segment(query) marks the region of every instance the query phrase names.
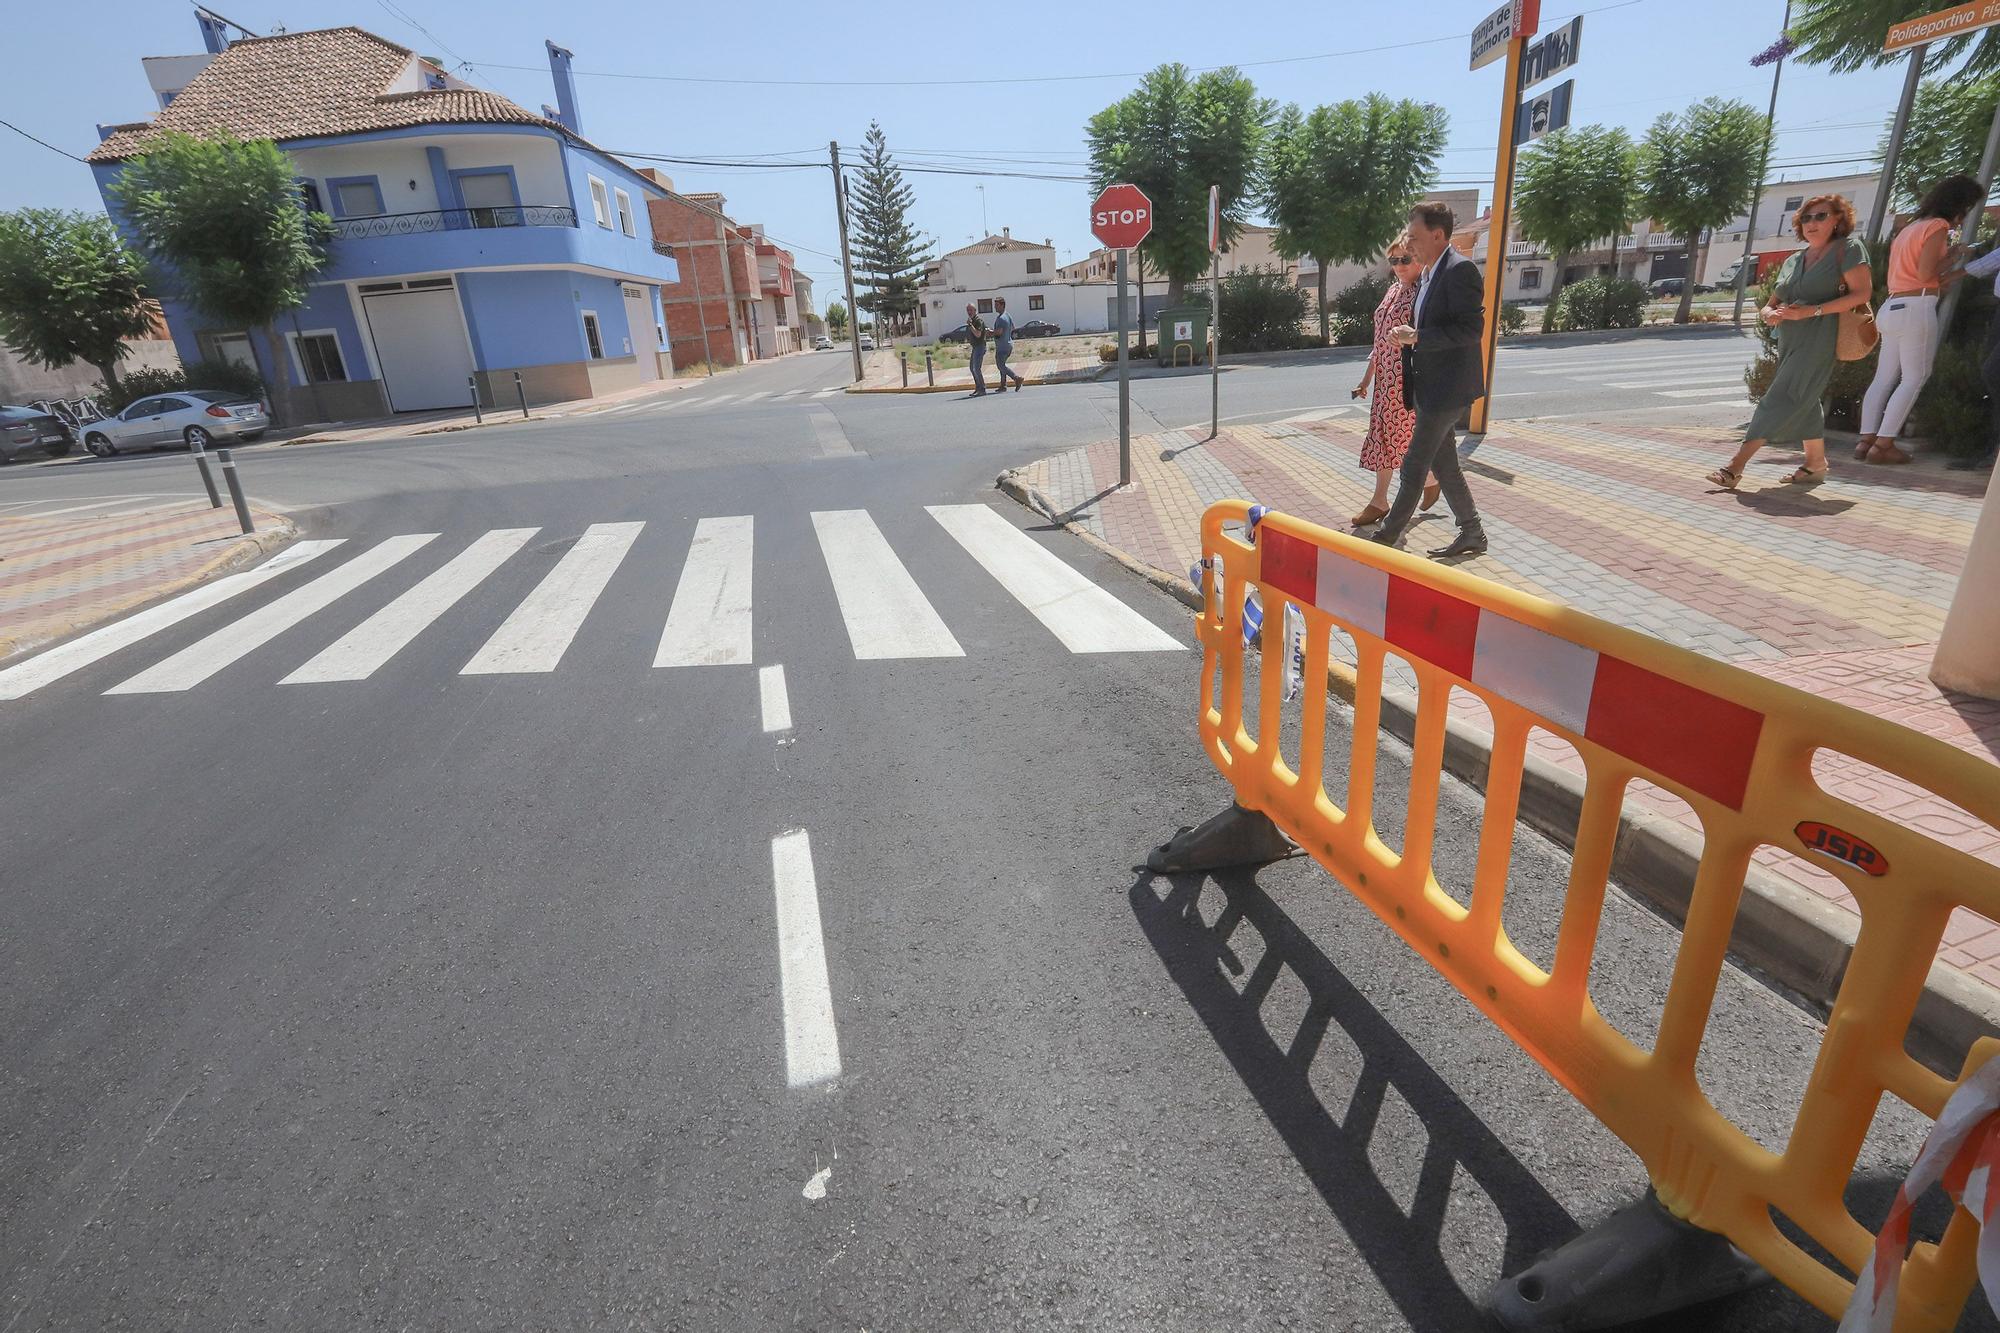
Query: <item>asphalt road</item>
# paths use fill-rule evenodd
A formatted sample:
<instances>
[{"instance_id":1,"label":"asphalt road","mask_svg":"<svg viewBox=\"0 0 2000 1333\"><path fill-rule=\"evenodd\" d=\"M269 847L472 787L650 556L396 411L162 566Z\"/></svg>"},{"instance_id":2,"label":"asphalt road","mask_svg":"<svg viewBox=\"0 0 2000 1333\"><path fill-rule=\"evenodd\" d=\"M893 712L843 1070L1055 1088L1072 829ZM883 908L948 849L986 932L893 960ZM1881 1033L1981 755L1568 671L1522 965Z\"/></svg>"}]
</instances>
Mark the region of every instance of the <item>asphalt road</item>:
<instances>
[{"instance_id":1,"label":"asphalt road","mask_svg":"<svg viewBox=\"0 0 2000 1333\"><path fill-rule=\"evenodd\" d=\"M1198 663L1186 610L993 494L992 474L1059 444L1038 422L1090 412L1098 390L1053 388L995 400L814 398L841 370L829 356L754 368L692 391L679 406L376 445L245 451L256 492L294 507L310 539L340 546L0 705L9 780L0 915L0 1332L82 1328L1473 1328L1484 1287L1637 1194L1643 1174L1620 1145L1321 871L1298 860L1252 875L1155 879L1135 870L1150 845L1228 802L1193 735ZM1720 1108L1755 1136L1782 1143L1817 1041L1817 1025L1752 979L1726 976L1699 1072ZM1674 932L1614 893L1593 974L1599 1008L1642 1043L1663 996ZM1506 926L1533 954L1554 940L1567 860L1525 831L1517 842ZM1854 1205L1876 1223L1921 1129L1889 1107ZM1467 883L1480 837L1478 797L1448 781L1437 834L1440 879ZM10 472L8 490L132 477L156 489L181 456ZM1780 1289L1701 1316L1702 1328L1830 1327ZM1395 846L1406 752L1388 742L1381 832ZM516 543L445 598L443 580L496 540ZM1182 384L1150 381L1142 400L1171 416ZM1333 710L1330 770L1345 765L1349 718Z\"/></svg>"}]
</instances>

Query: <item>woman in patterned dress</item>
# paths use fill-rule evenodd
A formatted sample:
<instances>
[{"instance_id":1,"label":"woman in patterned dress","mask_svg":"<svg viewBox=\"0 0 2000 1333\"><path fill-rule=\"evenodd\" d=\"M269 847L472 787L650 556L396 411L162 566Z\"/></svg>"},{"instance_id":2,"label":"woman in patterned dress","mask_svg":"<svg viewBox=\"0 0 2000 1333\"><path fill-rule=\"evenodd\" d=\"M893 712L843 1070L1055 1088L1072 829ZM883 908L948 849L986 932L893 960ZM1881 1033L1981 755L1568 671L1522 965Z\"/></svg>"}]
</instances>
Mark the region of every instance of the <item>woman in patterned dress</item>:
<instances>
[{"instance_id":1,"label":"woman in patterned dress","mask_svg":"<svg viewBox=\"0 0 2000 1333\"><path fill-rule=\"evenodd\" d=\"M1415 295L1422 270L1412 254L1407 231L1396 236L1385 253L1393 279L1374 313L1373 346L1362 381L1350 395L1355 398L1366 397L1374 386L1368 431L1360 454L1361 467L1375 472L1375 489L1370 503L1350 520L1356 528L1379 522L1388 513L1390 488L1410 445L1416 412L1404 403L1402 349L1389 332L1397 326L1414 323ZM1425 486L1421 507L1427 511L1439 498L1439 484L1433 479Z\"/></svg>"}]
</instances>

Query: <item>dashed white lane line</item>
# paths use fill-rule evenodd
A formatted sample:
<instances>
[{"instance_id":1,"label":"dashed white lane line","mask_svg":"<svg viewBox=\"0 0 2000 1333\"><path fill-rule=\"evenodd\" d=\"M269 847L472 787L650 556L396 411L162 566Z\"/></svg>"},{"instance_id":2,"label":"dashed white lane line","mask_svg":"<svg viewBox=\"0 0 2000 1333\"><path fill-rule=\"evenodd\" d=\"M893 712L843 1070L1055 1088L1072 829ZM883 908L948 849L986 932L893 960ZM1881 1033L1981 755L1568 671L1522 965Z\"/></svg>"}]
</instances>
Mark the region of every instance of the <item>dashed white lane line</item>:
<instances>
[{"instance_id":1,"label":"dashed white lane line","mask_svg":"<svg viewBox=\"0 0 2000 1333\"><path fill-rule=\"evenodd\" d=\"M790 730L793 725L783 665L769 665L759 669L760 704L763 730L767 735Z\"/></svg>"},{"instance_id":2,"label":"dashed white lane line","mask_svg":"<svg viewBox=\"0 0 2000 1333\"><path fill-rule=\"evenodd\" d=\"M783 833L771 841L780 962L788 1086L806 1088L840 1076L841 1062L809 836L804 829Z\"/></svg>"},{"instance_id":3,"label":"dashed white lane line","mask_svg":"<svg viewBox=\"0 0 2000 1333\"><path fill-rule=\"evenodd\" d=\"M1744 386L1740 382L1735 384L1704 388L1660 390L1658 395L1670 398L1686 398L1717 397L1743 393Z\"/></svg>"}]
</instances>

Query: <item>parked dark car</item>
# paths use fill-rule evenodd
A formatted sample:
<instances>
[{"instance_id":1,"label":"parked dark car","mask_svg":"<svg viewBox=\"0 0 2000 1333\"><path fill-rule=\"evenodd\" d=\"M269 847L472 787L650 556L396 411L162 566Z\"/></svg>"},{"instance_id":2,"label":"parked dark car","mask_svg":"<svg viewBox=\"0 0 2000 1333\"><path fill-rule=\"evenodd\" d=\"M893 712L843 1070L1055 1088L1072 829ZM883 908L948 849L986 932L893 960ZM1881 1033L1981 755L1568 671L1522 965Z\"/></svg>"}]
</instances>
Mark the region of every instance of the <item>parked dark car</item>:
<instances>
[{"instance_id":1,"label":"parked dark car","mask_svg":"<svg viewBox=\"0 0 2000 1333\"><path fill-rule=\"evenodd\" d=\"M58 457L68 454L73 446L73 440L68 430L57 417L31 408L16 406L0 406L0 458L10 462L27 455Z\"/></svg>"},{"instance_id":2,"label":"parked dark car","mask_svg":"<svg viewBox=\"0 0 2000 1333\"><path fill-rule=\"evenodd\" d=\"M1669 277L1656 280L1649 287L1649 293L1654 297L1677 296L1681 294L1685 280L1681 277Z\"/></svg>"},{"instance_id":3,"label":"parked dark car","mask_svg":"<svg viewBox=\"0 0 2000 1333\"><path fill-rule=\"evenodd\" d=\"M1059 327L1052 323L1044 320L1032 320L1018 326L1016 332L1018 338L1052 337L1060 333Z\"/></svg>"},{"instance_id":4,"label":"parked dark car","mask_svg":"<svg viewBox=\"0 0 2000 1333\"><path fill-rule=\"evenodd\" d=\"M968 325L962 324L938 336L938 342L953 342L964 343L969 341Z\"/></svg>"}]
</instances>

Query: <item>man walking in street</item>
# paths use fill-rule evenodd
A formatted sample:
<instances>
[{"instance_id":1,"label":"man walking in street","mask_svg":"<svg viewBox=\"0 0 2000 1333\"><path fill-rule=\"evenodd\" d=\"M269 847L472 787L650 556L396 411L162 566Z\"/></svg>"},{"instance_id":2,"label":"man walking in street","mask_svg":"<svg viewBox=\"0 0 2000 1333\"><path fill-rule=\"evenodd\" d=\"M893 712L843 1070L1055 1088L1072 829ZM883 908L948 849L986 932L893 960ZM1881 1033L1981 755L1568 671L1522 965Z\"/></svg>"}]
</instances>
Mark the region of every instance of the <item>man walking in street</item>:
<instances>
[{"instance_id":1,"label":"man walking in street","mask_svg":"<svg viewBox=\"0 0 2000 1333\"><path fill-rule=\"evenodd\" d=\"M1026 385L1024 379L1009 368L1008 362L1013 350L1014 323L1006 313L1006 299L996 297L994 304L996 315L994 334L996 342L995 361L1000 381L998 391L1004 393L1007 389L1008 378L1012 377L1017 392Z\"/></svg>"},{"instance_id":2,"label":"man walking in street","mask_svg":"<svg viewBox=\"0 0 2000 1333\"><path fill-rule=\"evenodd\" d=\"M972 397L984 396L987 392L983 375L983 363L987 330L973 303L968 303L965 308L967 318L965 326L970 354L970 369L975 388ZM1002 384L1003 391L1005 382L1003 377Z\"/></svg>"},{"instance_id":3,"label":"man walking in street","mask_svg":"<svg viewBox=\"0 0 2000 1333\"><path fill-rule=\"evenodd\" d=\"M1393 336L1403 346L1403 400L1416 412L1411 441L1402 464L1398 492L1373 541L1397 546L1414 514L1427 477L1436 477L1459 530L1449 545L1429 551L1433 558L1451 558L1485 553L1488 543L1458 456L1455 425L1466 409L1485 392L1481 348L1484 327L1483 282L1479 267L1449 244L1456 221L1450 209L1441 203L1426 202L1410 212L1411 249L1423 271L1410 323L1394 329Z\"/></svg>"}]
</instances>

